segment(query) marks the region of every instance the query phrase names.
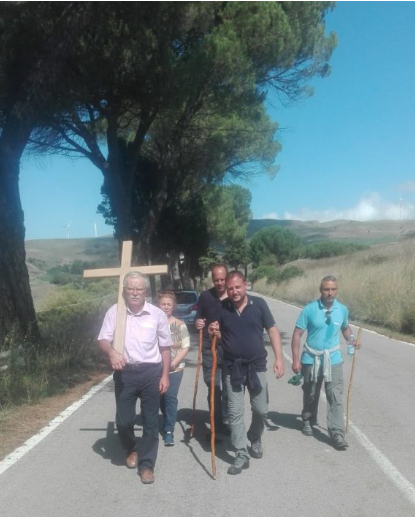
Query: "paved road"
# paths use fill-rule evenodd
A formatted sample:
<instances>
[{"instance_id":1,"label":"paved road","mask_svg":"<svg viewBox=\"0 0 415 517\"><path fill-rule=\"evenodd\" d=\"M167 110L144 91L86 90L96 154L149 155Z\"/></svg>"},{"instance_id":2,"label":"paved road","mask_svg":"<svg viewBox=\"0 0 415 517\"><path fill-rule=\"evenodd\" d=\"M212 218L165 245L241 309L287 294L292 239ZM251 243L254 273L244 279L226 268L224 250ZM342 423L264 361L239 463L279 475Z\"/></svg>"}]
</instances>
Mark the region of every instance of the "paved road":
<instances>
[{"instance_id":1,"label":"paved road","mask_svg":"<svg viewBox=\"0 0 415 517\"><path fill-rule=\"evenodd\" d=\"M348 436L350 447L346 452L335 451L329 444L325 427L325 401L321 402L319 428L314 437L304 437L300 431L301 388L286 384L291 372L289 360L291 332L299 310L291 306L267 298L283 336L287 372L284 378L277 381L269 371L270 397L268 427L263 439L265 454L262 460L251 460L251 467L238 476L228 476L226 471L233 457L229 441L217 445L217 480L211 478L210 449L204 438L208 419L205 385L201 381L199 386L196 437L188 443L184 438L190 422L197 347L191 349L181 389L175 448L160 448L155 485L143 486L136 472L126 469L114 426L114 397L112 381L108 383L18 461L4 471L5 463L0 463L0 505L2 514L8 517L73 517L102 517L117 515L138 515L194 517L223 516L237 517L253 515L295 517L379 517L397 514L401 517L413 516L415 511L415 415L412 409L414 398L415 347L367 332L363 332L363 347L357 356L351 407L351 430ZM345 364L345 377L349 378L351 360ZM138 419L137 435L141 427Z\"/></svg>"}]
</instances>

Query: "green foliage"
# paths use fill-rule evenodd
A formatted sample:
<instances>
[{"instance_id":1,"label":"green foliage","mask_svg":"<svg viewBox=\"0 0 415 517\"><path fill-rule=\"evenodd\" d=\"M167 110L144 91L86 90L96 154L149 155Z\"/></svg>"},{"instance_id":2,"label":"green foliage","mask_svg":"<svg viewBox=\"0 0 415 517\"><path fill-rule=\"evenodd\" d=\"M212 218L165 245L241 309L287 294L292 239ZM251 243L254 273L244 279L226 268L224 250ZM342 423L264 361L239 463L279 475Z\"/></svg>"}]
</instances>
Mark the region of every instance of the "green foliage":
<instances>
[{"instance_id":1,"label":"green foliage","mask_svg":"<svg viewBox=\"0 0 415 517\"><path fill-rule=\"evenodd\" d=\"M2 158L8 157L0 169L6 171L0 190L9 194L1 205L3 217L1 241L8 243L8 252L0 256L0 269L6 272L11 264L22 266L17 275L19 283L12 277L2 300L19 300L20 306L0 301L2 335L16 316L24 330L34 323L35 317L24 261L24 223L18 195L19 159L29 139L33 149L87 158L102 171L116 237L120 240L135 239L138 256L141 252L151 259L150 242L165 204L184 193L192 193L206 185L262 171L273 173L272 163L280 147L275 140L277 127L265 113L266 92L274 88L283 99L293 100L308 93L307 84L314 76L325 76L329 71L328 61L337 41L334 35L325 33L325 15L334 5L328 2L2 2L0 12L0 110ZM141 174L143 158L151 161L154 184L144 208L143 225L134 220L133 209L138 193L133 187L135 177ZM55 282L69 282L68 275L56 273ZM235 225L233 237L241 237Z\"/></svg>"},{"instance_id":2,"label":"green foliage","mask_svg":"<svg viewBox=\"0 0 415 517\"><path fill-rule=\"evenodd\" d=\"M94 293L67 287L50 296L45 302L42 311L37 314L43 338L43 348L52 349L54 353L70 355L75 359L81 352L83 348L82 343L87 342L91 345L98 334L104 311L110 302L116 298L114 291L106 297L100 296L98 300L94 300Z\"/></svg>"},{"instance_id":3,"label":"green foliage","mask_svg":"<svg viewBox=\"0 0 415 517\"><path fill-rule=\"evenodd\" d=\"M96 262L91 262L76 260L69 264L65 264L51 268L47 271L46 278L50 283L63 286L64 285L72 284L73 287L81 288L83 271L86 269L94 269L105 266Z\"/></svg>"},{"instance_id":4,"label":"green foliage","mask_svg":"<svg viewBox=\"0 0 415 517\"><path fill-rule=\"evenodd\" d=\"M290 230L276 226L272 226L264 229L257 232L250 241L253 264L254 268L269 261L277 261L277 263L282 265L298 256L298 251L301 246L301 239L292 232Z\"/></svg>"},{"instance_id":5,"label":"green foliage","mask_svg":"<svg viewBox=\"0 0 415 517\"><path fill-rule=\"evenodd\" d=\"M250 208L252 196L249 190L239 185L229 185L227 186L213 186L206 191L203 197L204 204L206 208L209 236L211 241L221 245L230 245L239 243L244 240L246 233L246 227L252 215Z\"/></svg>"},{"instance_id":6,"label":"green foliage","mask_svg":"<svg viewBox=\"0 0 415 517\"><path fill-rule=\"evenodd\" d=\"M233 269L237 269L241 266L247 266L251 261L251 250L249 244L243 241L240 241L226 248L223 258L224 262L229 265Z\"/></svg>"},{"instance_id":7,"label":"green foliage","mask_svg":"<svg viewBox=\"0 0 415 517\"><path fill-rule=\"evenodd\" d=\"M402 312L400 325L400 329L403 333L411 335L415 335L415 311L411 308L405 307Z\"/></svg>"},{"instance_id":8,"label":"green foliage","mask_svg":"<svg viewBox=\"0 0 415 517\"><path fill-rule=\"evenodd\" d=\"M56 115L45 136L56 149L87 157L104 173L104 193L107 197L116 237L120 239L137 237L138 247L147 248L163 206L184 192L194 192L207 184L264 171L273 172L273 163L280 146L275 140L277 125L270 120L265 108L266 92L274 87L281 96L291 99L301 96L305 91L304 85L315 75L325 76L328 71L328 60L335 45L335 36L325 34L325 13L332 8L332 3L240 2L168 2L115 4L108 3L97 5L87 2L77 7L76 28L83 36L69 48L66 61L78 65L68 70L68 109L63 112L61 123ZM130 189L137 177L148 173L143 159L152 163L152 195L143 200L139 188ZM131 208L138 202L143 205L144 224L133 220ZM103 142L108 149L108 158L101 151Z\"/></svg>"},{"instance_id":9,"label":"green foliage","mask_svg":"<svg viewBox=\"0 0 415 517\"><path fill-rule=\"evenodd\" d=\"M266 265L261 265L253 270L250 276L250 281L255 282L260 279L264 278L268 278L275 274L275 268L274 266Z\"/></svg>"},{"instance_id":10,"label":"green foliage","mask_svg":"<svg viewBox=\"0 0 415 517\"><path fill-rule=\"evenodd\" d=\"M208 248L205 256L201 257L199 260L199 264L202 269L202 275L204 279L210 272L213 266L221 261L218 252L213 248Z\"/></svg>"},{"instance_id":11,"label":"green foliage","mask_svg":"<svg viewBox=\"0 0 415 517\"><path fill-rule=\"evenodd\" d=\"M88 372L102 368L101 358L96 345L96 339L102 323L105 312L117 299L117 285L111 280L107 279L86 284L86 290L81 290L66 286L48 297L37 315L42 337L41 347L34 345L15 330L7 338L8 356L8 368L0 374L0 399L3 405L14 404L31 403L48 396L65 391L69 387L88 378Z\"/></svg>"},{"instance_id":12,"label":"green foliage","mask_svg":"<svg viewBox=\"0 0 415 517\"><path fill-rule=\"evenodd\" d=\"M304 276L304 272L299 268L295 266L288 266L283 269L274 269L273 273L267 277L267 281L269 284L274 283L278 285L282 283L298 277Z\"/></svg>"},{"instance_id":13,"label":"green foliage","mask_svg":"<svg viewBox=\"0 0 415 517\"><path fill-rule=\"evenodd\" d=\"M192 278L201 275L201 269L199 265L199 259L207 250L209 243L209 239L207 231L205 209L200 196L194 193L182 194L182 196L175 199L165 206L161 213L160 218L151 240L151 246L153 257L157 257L159 263L170 261L171 257L184 257L179 263L181 276Z\"/></svg>"},{"instance_id":14,"label":"green foliage","mask_svg":"<svg viewBox=\"0 0 415 517\"><path fill-rule=\"evenodd\" d=\"M325 241L318 243L303 247L300 252L300 257L303 258L319 259L327 257L332 257L349 254L354 252L363 250L368 248L368 246L360 244L350 243L345 243L333 241Z\"/></svg>"},{"instance_id":15,"label":"green foliage","mask_svg":"<svg viewBox=\"0 0 415 517\"><path fill-rule=\"evenodd\" d=\"M28 262L36 267L41 270L46 270L47 266L47 265L45 261L41 259L37 259L32 257L30 257L27 259L27 263Z\"/></svg>"}]
</instances>

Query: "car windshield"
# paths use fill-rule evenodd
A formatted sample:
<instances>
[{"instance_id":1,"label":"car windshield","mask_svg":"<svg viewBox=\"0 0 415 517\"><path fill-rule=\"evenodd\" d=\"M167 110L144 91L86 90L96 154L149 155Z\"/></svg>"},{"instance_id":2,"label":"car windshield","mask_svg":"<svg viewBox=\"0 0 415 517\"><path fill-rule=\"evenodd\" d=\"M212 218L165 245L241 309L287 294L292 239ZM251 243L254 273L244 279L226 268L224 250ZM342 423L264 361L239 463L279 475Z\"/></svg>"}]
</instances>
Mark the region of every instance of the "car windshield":
<instances>
[{"instance_id":1,"label":"car windshield","mask_svg":"<svg viewBox=\"0 0 415 517\"><path fill-rule=\"evenodd\" d=\"M197 297L196 293L190 292L175 292L176 300L177 300L177 304L195 304L197 301Z\"/></svg>"}]
</instances>

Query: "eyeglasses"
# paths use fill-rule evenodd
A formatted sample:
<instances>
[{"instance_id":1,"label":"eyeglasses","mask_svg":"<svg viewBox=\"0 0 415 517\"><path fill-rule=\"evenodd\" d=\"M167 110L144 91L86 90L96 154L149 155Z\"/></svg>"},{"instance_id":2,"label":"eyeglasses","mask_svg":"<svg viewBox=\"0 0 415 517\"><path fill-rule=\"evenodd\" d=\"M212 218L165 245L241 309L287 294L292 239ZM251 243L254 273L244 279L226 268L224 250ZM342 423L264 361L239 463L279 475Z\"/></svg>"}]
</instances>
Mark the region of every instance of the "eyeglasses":
<instances>
[{"instance_id":1,"label":"eyeglasses","mask_svg":"<svg viewBox=\"0 0 415 517\"><path fill-rule=\"evenodd\" d=\"M331 323L331 315L332 311L328 310L326 311L325 312L326 320L326 324L330 325Z\"/></svg>"},{"instance_id":2,"label":"eyeglasses","mask_svg":"<svg viewBox=\"0 0 415 517\"><path fill-rule=\"evenodd\" d=\"M137 292L140 293L145 291L147 289L145 288L136 288L126 287L125 290L129 293L133 293Z\"/></svg>"}]
</instances>

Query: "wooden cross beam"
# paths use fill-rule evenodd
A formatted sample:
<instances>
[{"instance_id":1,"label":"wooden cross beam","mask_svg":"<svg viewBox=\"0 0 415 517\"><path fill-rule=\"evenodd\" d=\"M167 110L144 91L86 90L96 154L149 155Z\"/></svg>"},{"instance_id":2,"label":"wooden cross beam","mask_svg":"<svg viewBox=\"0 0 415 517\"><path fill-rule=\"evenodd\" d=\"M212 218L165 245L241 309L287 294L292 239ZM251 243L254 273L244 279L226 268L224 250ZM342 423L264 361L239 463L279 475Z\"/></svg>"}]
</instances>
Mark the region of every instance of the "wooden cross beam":
<instances>
[{"instance_id":1,"label":"wooden cross beam","mask_svg":"<svg viewBox=\"0 0 415 517\"><path fill-rule=\"evenodd\" d=\"M168 270L167 265L141 266L131 266L133 245L132 241L124 241L122 246L121 265L119 268L84 270L83 278L98 278L119 277L118 303L117 312L116 326L113 346L115 350L122 354L124 350L125 331L126 327L127 308L123 296L123 279L128 272L136 271L148 275L163 274L167 274Z\"/></svg>"}]
</instances>

